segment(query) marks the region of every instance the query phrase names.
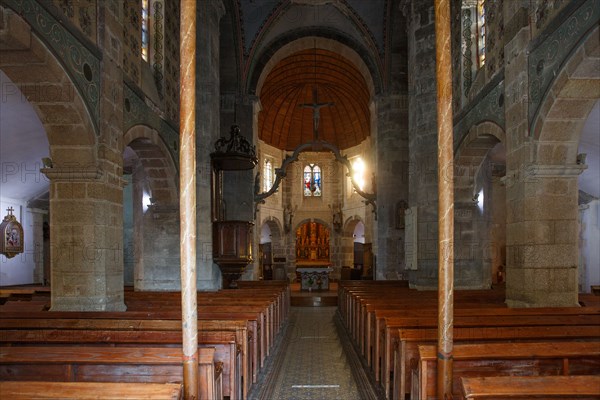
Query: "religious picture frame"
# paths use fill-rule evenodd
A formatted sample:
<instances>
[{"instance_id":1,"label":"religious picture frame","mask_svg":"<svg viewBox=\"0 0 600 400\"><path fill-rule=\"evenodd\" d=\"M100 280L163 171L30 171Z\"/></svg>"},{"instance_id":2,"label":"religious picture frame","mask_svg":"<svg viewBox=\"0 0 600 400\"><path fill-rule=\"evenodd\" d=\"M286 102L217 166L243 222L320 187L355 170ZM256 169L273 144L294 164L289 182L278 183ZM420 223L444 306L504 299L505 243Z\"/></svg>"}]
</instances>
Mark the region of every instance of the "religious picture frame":
<instances>
[{"instance_id":1,"label":"religious picture frame","mask_svg":"<svg viewBox=\"0 0 600 400\"><path fill-rule=\"evenodd\" d=\"M12 213L12 207L7 210L8 214L4 218L0 226L0 233L2 236L0 243L0 254L4 254L7 258L11 258L18 254L23 252L24 246L23 244L24 240L24 232L21 225Z\"/></svg>"}]
</instances>

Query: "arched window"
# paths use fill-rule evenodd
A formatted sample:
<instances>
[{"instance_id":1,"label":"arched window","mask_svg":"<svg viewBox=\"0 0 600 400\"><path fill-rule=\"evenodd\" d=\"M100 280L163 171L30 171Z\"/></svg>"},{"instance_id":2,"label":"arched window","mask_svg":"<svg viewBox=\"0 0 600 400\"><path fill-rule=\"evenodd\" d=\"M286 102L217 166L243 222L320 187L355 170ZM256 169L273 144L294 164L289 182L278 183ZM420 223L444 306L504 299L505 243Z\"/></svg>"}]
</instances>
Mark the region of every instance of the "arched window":
<instances>
[{"instance_id":1,"label":"arched window","mask_svg":"<svg viewBox=\"0 0 600 400\"><path fill-rule=\"evenodd\" d=\"M322 176L321 169L318 165L310 164L305 166L303 176L303 190L304 196L322 196Z\"/></svg>"},{"instance_id":2,"label":"arched window","mask_svg":"<svg viewBox=\"0 0 600 400\"><path fill-rule=\"evenodd\" d=\"M271 160L266 158L263 167L263 192L268 192L271 188L274 182L273 173L273 164Z\"/></svg>"},{"instance_id":3,"label":"arched window","mask_svg":"<svg viewBox=\"0 0 600 400\"><path fill-rule=\"evenodd\" d=\"M150 0L142 0L141 25L141 54L144 61L148 61L149 47L149 4Z\"/></svg>"},{"instance_id":4,"label":"arched window","mask_svg":"<svg viewBox=\"0 0 600 400\"><path fill-rule=\"evenodd\" d=\"M483 67L485 63L486 41L486 31L485 0L477 0L477 60L479 68Z\"/></svg>"},{"instance_id":5,"label":"arched window","mask_svg":"<svg viewBox=\"0 0 600 400\"><path fill-rule=\"evenodd\" d=\"M352 162L353 176L354 180L358 186L360 190L364 190L365 186L365 171L366 167L364 162L359 156Z\"/></svg>"}]
</instances>

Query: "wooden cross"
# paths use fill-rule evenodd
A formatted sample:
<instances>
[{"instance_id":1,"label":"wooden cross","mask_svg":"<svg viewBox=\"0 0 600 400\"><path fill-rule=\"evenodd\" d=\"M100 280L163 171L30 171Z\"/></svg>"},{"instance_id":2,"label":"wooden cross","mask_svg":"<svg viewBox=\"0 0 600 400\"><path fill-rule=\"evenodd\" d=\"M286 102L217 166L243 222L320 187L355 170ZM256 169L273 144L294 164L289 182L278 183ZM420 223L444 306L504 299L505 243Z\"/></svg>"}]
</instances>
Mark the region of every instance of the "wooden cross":
<instances>
[{"instance_id":1,"label":"wooden cross","mask_svg":"<svg viewBox=\"0 0 600 400\"><path fill-rule=\"evenodd\" d=\"M318 140L318 129L320 117L320 110L322 107L333 106L334 104L333 102L321 103L318 102L318 95L317 88L316 85L313 89L313 103L308 103L300 104L299 107L304 108L313 108L313 120L314 140Z\"/></svg>"}]
</instances>

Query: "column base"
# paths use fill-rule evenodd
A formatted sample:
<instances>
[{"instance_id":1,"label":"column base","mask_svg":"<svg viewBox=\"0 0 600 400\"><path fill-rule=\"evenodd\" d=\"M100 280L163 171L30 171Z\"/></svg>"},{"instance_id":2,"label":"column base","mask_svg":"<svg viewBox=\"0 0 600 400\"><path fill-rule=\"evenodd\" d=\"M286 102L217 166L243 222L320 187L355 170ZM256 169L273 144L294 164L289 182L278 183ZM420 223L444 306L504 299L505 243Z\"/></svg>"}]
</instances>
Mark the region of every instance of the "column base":
<instances>
[{"instance_id":1,"label":"column base","mask_svg":"<svg viewBox=\"0 0 600 400\"><path fill-rule=\"evenodd\" d=\"M67 298L53 298L50 311L110 311L119 312L126 311L127 307L122 300L116 301L111 301L103 297L98 297L92 298L88 297L82 298L76 298L71 297Z\"/></svg>"}]
</instances>

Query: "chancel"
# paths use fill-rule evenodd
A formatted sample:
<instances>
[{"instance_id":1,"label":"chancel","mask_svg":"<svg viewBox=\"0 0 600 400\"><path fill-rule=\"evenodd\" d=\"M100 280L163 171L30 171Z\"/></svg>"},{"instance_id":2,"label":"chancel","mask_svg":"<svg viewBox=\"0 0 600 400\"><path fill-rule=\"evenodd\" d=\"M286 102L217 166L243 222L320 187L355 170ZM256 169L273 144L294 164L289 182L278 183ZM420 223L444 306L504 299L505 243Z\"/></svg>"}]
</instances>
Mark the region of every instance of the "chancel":
<instances>
[{"instance_id":1,"label":"chancel","mask_svg":"<svg viewBox=\"0 0 600 400\"><path fill-rule=\"evenodd\" d=\"M33 398L36 392L59 398L161 396L165 398L251 400L299 398L365 399L531 397L595 398L600 384L600 296L600 173L600 4L598 0L530 1L498 0L133 0L123 1L0 0L0 210L7 210L0 254L0 392L3 398Z\"/></svg>"}]
</instances>

